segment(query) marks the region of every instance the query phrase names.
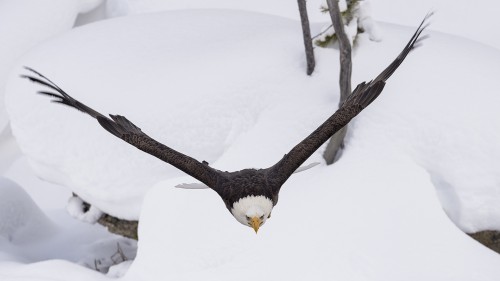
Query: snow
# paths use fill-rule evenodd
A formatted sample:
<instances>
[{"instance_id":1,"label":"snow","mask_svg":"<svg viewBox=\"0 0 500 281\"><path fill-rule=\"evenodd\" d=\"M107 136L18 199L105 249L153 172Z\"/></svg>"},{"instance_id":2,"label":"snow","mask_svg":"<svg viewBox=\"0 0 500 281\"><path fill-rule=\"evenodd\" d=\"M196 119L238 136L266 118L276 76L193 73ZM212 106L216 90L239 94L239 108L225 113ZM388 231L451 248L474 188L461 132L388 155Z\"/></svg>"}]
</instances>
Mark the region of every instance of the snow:
<instances>
[{"instance_id":1,"label":"snow","mask_svg":"<svg viewBox=\"0 0 500 281\"><path fill-rule=\"evenodd\" d=\"M171 16L159 14L106 21L78 29L31 52L20 64L29 65L64 83L60 85L78 99L103 112L124 114L148 133L174 148L223 170L270 166L331 114L334 101L332 95L335 85L328 85L328 77L337 70L323 62L334 61L336 54L328 49L316 49L320 63L314 77L304 76L299 29L294 28L294 21L249 13L202 12L180 11ZM436 33L417 54L429 59L422 61L424 70L431 67L439 73L446 73L462 82L456 86L442 83L440 76L430 75L417 66L397 75L407 78L391 81L390 87L405 89L404 94L385 95L379 100L387 100L375 114L368 108L368 126L362 122L355 134L364 134L369 149L386 150L384 143L392 143L389 150L409 154L431 174L448 215L465 231L471 232L485 229L499 229L500 206L482 203L500 201L499 194L490 194L500 180L493 164L500 155L500 149L490 140L500 140L499 133L490 129L498 126L495 107L499 100L492 86L500 60L498 50ZM103 212L129 220L138 219L144 196L152 185L162 180L184 176L181 172L109 135L92 119L76 111L49 103L45 97L32 95L39 87L16 77L9 86L8 105L14 135L40 177L64 186L71 186L71 190ZM354 82L372 78L396 56L411 32L391 34L392 38L381 44L364 42L373 52L358 49L355 60ZM413 76L427 82L409 90L405 85ZM98 50L105 58L96 61L87 60L93 50ZM153 38L150 34L170 31L169 36ZM261 138L273 129L279 138ZM75 58L75 48L86 43L85 49ZM192 15L207 19L198 23L190 23ZM121 49L132 35L139 40ZM138 73L132 79L128 70L132 64ZM78 73L66 72L69 60ZM291 123L304 125L290 131L287 125ZM271 45L260 44L270 38L276 42ZM127 35L115 31L124 28L128 30ZM157 41L144 49L144 42ZM198 41L205 41L204 48L198 48ZM210 32L224 27L224 32ZM180 43L168 45L169 39ZM233 71L242 65L246 67L240 71ZM52 144L62 142L56 150ZM274 26L273 31L266 31L268 26ZM88 84L81 77L94 81ZM119 56L128 60L115 61ZM179 30L170 26L185 26ZM473 101L468 94L475 92ZM199 65L202 57L207 63ZM443 106L448 114L443 116ZM287 81L286 87L279 81Z\"/></svg>"},{"instance_id":2,"label":"snow","mask_svg":"<svg viewBox=\"0 0 500 281\"><path fill-rule=\"evenodd\" d=\"M0 83L0 133L6 128L8 122L6 113L4 107L4 102L5 88L9 73L17 59L33 47L50 38L67 30L71 29L79 12L87 12L94 8L102 0L4 0L0 2L0 38L2 38L2 44L0 44Z\"/></svg>"},{"instance_id":3,"label":"snow","mask_svg":"<svg viewBox=\"0 0 500 281\"><path fill-rule=\"evenodd\" d=\"M78 12L81 13L88 13L90 12L103 3L103 0L81 0L79 1L78 2L79 7Z\"/></svg>"},{"instance_id":4,"label":"snow","mask_svg":"<svg viewBox=\"0 0 500 281\"><path fill-rule=\"evenodd\" d=\"M20 65L29 65L51 77L57 76L65 81L60 86L85 103L105 113L122 113L158 140L167 141L173 148L213 164L245 131L256 123L259 116L286 91L276 80L285 81L288 73L296 82L294 92L305 93L311 89L326 95L328 91L303 74L302 53L295 53L292 58L282 52L283 46L301 50L300 34L293 21L248 13L225 14L219 19L201 11L196 14L207 20L193 23L190 18L191 12L177 12L175 18L164 20L165 14L117 19L84 26L41 47L27 55ZM185 176L181 172L115 138L111 138L93 119L64 107L54 107L45 97L32 95L38 87L14 76L7 99L14 135L40 177L50 181L69 187L85 201L90 202L106 213L130 220L138 219L143 196L151 186L163 179ZM263 161L261 155L248 151L253 159L236 167L232 164L218 166L222 169L244 168L247 164L254 167L272 164L273 159ZM99 60L87 60L96 50L104 57ZM279 44L266 45L260 43L271 39L280 40ZM70 60L76 73L65 71ZM272 33L262 31L272 25L276 31ZM170 35L165 37L153 36L168 31ZM132 67L138 69L137 73L123 70ZM273 53L273 61L269 60L265 53ZM113 78L108 75L117 71L121 74ZM129 43L131 36L137 36L135 43ZM83 131L96 137L82 137ZM204 48L199 49L199 42L204 42ZM103 100L102 92L110 92ZM72 85L77 86L79 92L74 92ZM158 39L155 44L143 44ZM210 32L224 28L224 32ZM75 56L75 49L83 52ZM165 53L159 61L158 53ZM127 33L116 32L125 28ZM95 82L86 83L85 78ZM90 167L84 163L94 162ZM172 45L171 40L180 43ZM33 142L34 137L41 141ZM330 110L325 104L323 109Z\"/></svg>"},{"instance_id":5,"label":"snow","mask_svg":"<svg viewBox=\"0 0 500 281\"><path fill-rule=\"evenodd\" d=\"M480 42L500 49L500 34L497 16L500 7L497 0L479 0L472 3L466 0L432 0L410 1L376 0L363 0L361 6L370 5L372 12L371 16L378 21L393 23L409 26L415 26L415 20L431 11L435 11L437 15L432 22L432 29L452 34ZM251 11L279 16L299 20L299 15L295 3L291 5L289 0L278 0L268 1L264 0L244 1L220 0L213 1L201 0L192 0L188 1L182 0L108 0L107 7L109 16L122 16L169 10L219 8ZM328 15L321 12L320 8L326 0L307 0L307 5L310 22L328 22ZM375 30L372 40L379 40L384 34L378 34ZM346 1L339 1L341 5Z\"/></svg>"},{"instance_id":6,"label":"snow","mask_svg":"<svg viewBox=\"0 0 500 281\"><path fill-rule=\"evenodd\" d=\"M286 185L280 195L280 201L269 220L259 231L258 236L250 229L236 224L234 220L222 206L220 198L211 190L186 190L170 188L176 181L161 182L147 194L141 218L139 253L125 280L153 280L158 276L174 280L233 280L235 275L240 280L270 280L282 278L295 280L497 280L499 271L496 265L499 261L498 255L484 248L457 229L442 211L429 175L410 158L399 155L388 155L383 158L366 158L365 150L347 151L342 161L330 168L315 168L294 177ZM352 170L361 171L360 176L354 178ZM397 167L396 174L394 169L388 170L388 166ZM158 213L162 213L162 219L158 221Z\"/></svg>"},{"instance_id":7,"label":"snow","mask_svg":"<svg viewBox=\"0 0 500 281\"><path fill-rule=\"evenodd\" d=\"M222 170L269 166L332 114L338 99L336 83L338 54L336 50L316 48L317 68L312 77L306 76L300 27L276 2L258 6L260 14L230 10L180 10L212 5L236 9L249 8L251 2L197 1L138 1L128 0L121 11L137 15L85 25L39 45L14 64L7 86L7 106L15 143L7 130L0 135L0 173L18 183L1 178L0 210L15 199L14 216L1 211L0 262L0 280L98 280L161 280L289 279L294 280L497 280L499 256L461 232L500 228L498 160L500 156L498 105L495 80L500 72L500 50L467 39L433 31L422 47L413 52L389 81L382 95L353 121L341 161L332 166L320 165L291 177L280 192L280 201L258 235L235 221L217 195L211 189L189 190L174 186L197 181L111 136L91 118L33 93L41 88L19 78L26 64L44 73L76 98L104 113L122 113L157 140ZM360 37L353 64L353 84L373 78L392 61L406 43L425 11L415 17L411 28L381 23L383 42L372 42L366 33ZM73 191L102 211L126 218L140 218L139 243L107 233L103 227L73 220L64 208ZM142 14L156 5L177 10L155 14ZM81 202L72 201L73 215L82 216ZM321 161L321 148L305 164ZM313 24L313 33L324 24ZM106 1L107 9L115 1Z\"/></svg>"},{"instance_id":8,"label":"snow","mask_svg":"<svg viewBox=\"0 0 500 281\"><path fill-rule=\"evenodd\" d=\"M103 214L95 205L90 206L88 210L85 210L84 203L79 197L73 196L69 200L66 208L70 216L85 222L92 223L96 223Z\"/></svg>"},{"instance_id":9,"label":"snow","mask_svg":"<svg viewBox=\"0 0 500 281\"><path fill-rule=\"evenodd\" d=\"M0 280L8 280L12 275L6 273L12 270L16 271L20 264L48 261L58 263L57 259L63 259L79 265L79 267L85 267L94 269L96 262L100 271L105 273L118 262L120 258L116 256L118 246L127 260L135 257L137 247L135 241L110 234L100 226L92 226L69 217L63 210L42 211L21 186L6 178L0 176ZM14 275L20 277L24 274L30 275L26 267ZM120 269L113 269L115 275L120 275ZM53 273L61 274L57 270Z\"/></svg>"},{"instance_id":10,"label":"snow","mask_svg":"<svg viewBox=\"0 0 500 281\"><path fill-rule=\"evenodd\" d=\"M370 1L361 1L355 4L351 10L351 18L349 23L344 22L344 29L351 46L353 45L359 30L363 28L363 32L367 34L372 41L381 41L381 36L376 23L371 16ZM330 38L336 33L331 21L327 21L327 23L322 27L320 32L315 36L313 38L315 42L328 42L327 38ZM341 1L339 4L340 11L344 13L347 9L347 5L345 1ZM327 3L325 2L322 8L327 9Z\"/></svg>"},{"instance_id":11,"label":"snow","mask_svg":"<svg viewBox=\"0 0 500 281\"><path fill-rule=\"evenodd\" d=\"M357 33L358 28L358 24L357 21L353 20L346 26L345 27L345 31L347 35L351 46L352 46Z\"/></svg>"},{"instance_id":12,"label":"snow","mask_svg":"<svg viewBox=\"0 0 500 281\"><path fill-rule=\"evenodd\" d=\"M359 3L359 7L357 11L358 21L359 27L363 29L369 36L370 40L375 41L382 41L382 36L380 33L378 26L374 20L371 6L372 6L370 1L363 1Z\"/></svg>"},{"instance_id":13,"label":"snow","mask_svg":"<svg viewBox=\"0 0 500 281\"><path fill-rule=\"evenodd\" d=\"M199 9L221 9L249 11L279 16L298 20L299 16L296 2L291 5L289 0L280 0L268 1L264 0L244 1L220 0L194 0L190 1L178 0L171 0L167 1L159 0L109 0L107 6L110 15L117 16L133 15L154 12L172 10ZM308 0L307 3L309 18L314 21L320 20L324 21L328 16L322 13L320 7L324 4L324 0Z\"/></svg>"},{"instance_id":14,"label":"snow","mask_svg":"<svg viewBox=\"0 0 500 281\"><path fill-rule=\"evenodd\" d=\"M432 21L432 29L434 30L448 33L479 42L500 49L500 32L497 17L500 7L498 1L494 0L481 0L472 2L465 0L430 0L408 1L378 0L371 0L373 15L377 20L407 25L410 26L414 25L414 16L427 13L431 10L436 11L436 16Z\"/></svg>"},{"instance_id":15,"label":"snow","mask_svg":"<svg viewBox=\"0 0 500 281\"><path fill-rule=\"evenodd\" d=\"M347 10L347 4L346 0L340 0L339 2L338 0L339 6L339 8L341 12L343 12ZM326 3L326 1L324 1L324 7L325 6L328 6L326 5L325 5Z\"/></svg>"},{"instance_id":16,"label":"snow","mask_svg":"<svg viewBox=\"0 0 500 281\"><path fill-rule=\"evenodd\" d=\"M5 178L0 177L0 243L3 244L2 238L14 244L28 243L40 238L50 235L53 231L53 227L50 221L22 188L15 183Z\"/></svg>"},{"instance_id":17,"label":"snow","mask_svg":"<svg viewBox=\"0 0 500 281\"><path fill-rule=\"evenodd\" d=\"M414 160L429 172L443 204L443 208L454 222L464 231L471 232L487 229L500 229L498 222L500 207L492 202L498 202L497 192L500 181L497 158L500 154L500 148L490 140L499 140L500 132L491 129L500 126L496 108L500 102L500 98L495 92L493 83L500 70L500 56L496 49L448 35L431 32L431 38L425 42L423 47L418 49L414 54L426 59L422 63L425 69L432 69L432 72L425 72L414 67L396 74L395 79L390 81L390 87L397 89L405 89L404 93L381 96L379 110L375 113L373 108L369 108L367 114L360 117L355 125L355 133L360 138L353 138L351 142L352 146L365 146L370 150L386 150L385 144L390 143L390 149L411 155ZM377 57L360 49L356 56L354 64L371 58L373 63L369 67L382 63L383 58ZM382 45L375 44L370 51L381 52L385 50ZM408 81L413 81L413 89L407 89ZM450 80L442 79L444 74L449 75ZM365 119L371 126L363 125ZM355 74L353 79L358 80L359 76ZM394 102L383 102L391 98ZM377 73L378 69L373 69L373 74ZM393 41L386 37L385 42ZM357 144L358 139L363 141Z\"/></svg>"},{"instance_id":18,"label":"snow","mask_svg":"<svg viewBox=\"0 0 500 281\"><path fill-rule=\"evenodd\" d=\"M0 174L4 174L8 170L9 170L13 162L19 157L20 157L21 153L11 133L10 126L9 126L0 133L0 153L2 156L2 161L0 161Z\"/></svg>"}]
</instances>

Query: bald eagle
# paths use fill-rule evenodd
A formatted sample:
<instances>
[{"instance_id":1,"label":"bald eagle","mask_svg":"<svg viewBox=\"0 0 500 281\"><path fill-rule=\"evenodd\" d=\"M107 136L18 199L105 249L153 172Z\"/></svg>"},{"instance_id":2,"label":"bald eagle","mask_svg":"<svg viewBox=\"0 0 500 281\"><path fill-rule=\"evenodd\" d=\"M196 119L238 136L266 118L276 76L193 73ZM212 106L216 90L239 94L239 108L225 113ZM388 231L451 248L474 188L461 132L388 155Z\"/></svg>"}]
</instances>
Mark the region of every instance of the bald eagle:
<instances>
[{"instance_id":1,"label":"bald eagle","mask_svg":"<svg viewBox=\"0 0 500 281\"><path fill-rule=\"evenodd\" d=\"M386 80L391 76L419 41L419 37L426 26L427 16L422 22L405 47L393 62L374 79L368 83L364 82L358 85L336 112L308 136L294 147L281 159L277 163L270 167L262 169L247 169L231 172L221 171L209 166L205 161L200 162L161 143L146 134L124 116L116 115L105 116L75 99L42 74L31 68L25 68L33 74L21 76L50 89L37 92L54 98L53 102L60 103L77 109L95 118L102 127L110 133L141 150L170 164L198 180L219 194L227 208L237 221L254 229L255 233L270 218L272 209L277 203L280 189L287 180L320 146L377 98L384 88Z\"/></svg>"}]
</instances>

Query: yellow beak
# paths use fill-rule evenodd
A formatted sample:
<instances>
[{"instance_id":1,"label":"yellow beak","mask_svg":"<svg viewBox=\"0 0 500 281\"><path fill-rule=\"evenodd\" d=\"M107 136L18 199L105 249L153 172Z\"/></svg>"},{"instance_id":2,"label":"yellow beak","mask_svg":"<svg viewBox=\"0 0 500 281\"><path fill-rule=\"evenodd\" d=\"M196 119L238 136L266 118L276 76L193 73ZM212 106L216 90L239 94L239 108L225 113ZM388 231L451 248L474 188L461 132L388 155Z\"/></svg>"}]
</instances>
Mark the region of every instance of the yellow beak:
<instances>
[{"instance_id":1,"label":"yellow beak","mask_svg":"<svg viewBox=\"0 0 500 281\"><path fill-rule=\"evenodd\" d=\"M257 233L262 222L260 218L256 217L252 217L250 221L250 223L256 234L257 234Z\"/></svg>"}]
</instances>

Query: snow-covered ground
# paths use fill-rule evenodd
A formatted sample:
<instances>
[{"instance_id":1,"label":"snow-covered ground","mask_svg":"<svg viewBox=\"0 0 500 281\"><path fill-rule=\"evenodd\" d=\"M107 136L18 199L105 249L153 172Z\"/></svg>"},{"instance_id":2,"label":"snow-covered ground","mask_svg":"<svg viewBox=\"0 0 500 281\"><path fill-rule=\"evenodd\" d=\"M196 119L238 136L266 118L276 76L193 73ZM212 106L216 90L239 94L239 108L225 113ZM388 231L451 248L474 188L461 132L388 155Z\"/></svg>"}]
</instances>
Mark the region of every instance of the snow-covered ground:
<instances>
[{"instance_id":1,"label":"snow-covered ground","mask_svg":"<svg viewBox=\"0 0 500 281\"><path fill-rule=\"evenodd\" d=\"M338 52L334 49L315 49L318 65L313 77L306 77L300 25L271 3L260 10L231 1L215 1L209 6L178 6L188 1L127 1L108 1L108 8L121 15L140 14L82 26L38 46L16 63L8 80L6 103L16 143L6 131L0 137L0 174L20 184L0 179L0 210L9 210L13 215L0 214L0 280L75 280L106 280L126 274L122 280L156 280L161 279L204 280L254 279L329 280L498 280L500 257L465 235L461 230L471 232L486 229L500 229L499 158L500 125L495 79L500 72L500 50L469 40L433 31L423 47L412 53L388 83L382 95L352 123L342 160L332 166L321 165L292 177L283 188L272 218L257 235L233 219L216 193L210 190L181 190L172 187L192 179L108 134L91 118L69 108L49 103L47 98L33 94L41 88L19 78L26 64L44 73L75 97L103 113L122 113L150 135L172 147L223 170L270 166L334 112L337 101ZM353 84L373 78L395 58L415 29L382 23L383 42L372 42L363 34L354 58ZM135 256L136 243L105 232L104 228L72 220L63 208L72 190L105 212L127 219L140 219L140 245L134 262L115 263ZM229 10L184 10L211 7L251 10L258 13ZM154 14L143 14L148 10L177 10ZM321 161L321 149L308 162ZM415 26L426 12L413 16ZM112 265L107 276L88 268L105 271ZM314 24L315 33L325 24Z\"/></svg>"}]
</instances>

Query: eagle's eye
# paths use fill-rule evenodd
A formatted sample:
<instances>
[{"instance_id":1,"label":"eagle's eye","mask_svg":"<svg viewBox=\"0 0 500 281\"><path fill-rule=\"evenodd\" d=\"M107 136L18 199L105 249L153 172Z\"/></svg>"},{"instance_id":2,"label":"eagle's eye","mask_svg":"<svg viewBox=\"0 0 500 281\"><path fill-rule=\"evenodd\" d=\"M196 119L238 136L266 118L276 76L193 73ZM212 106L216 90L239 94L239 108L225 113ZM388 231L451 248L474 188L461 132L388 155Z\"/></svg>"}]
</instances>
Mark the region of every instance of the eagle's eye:
<instances>
[{"instance_id":1,"label":"eagle's eye","mask_svg":"<svg viewBox=\"0 0 500 281\"><path fill-rule=\"evenodd\" d=\"M248 216L246 216L247 221L249 221L251 218Z\"/></svg>"},{"instance_id":2,"label":"eagle's eye","mask_svg":"<svg viewBox=\"0 0 500 281\"><path fill-rule=\"evenodd\" d=\"M264 220L264 216L263 214L260 218L261 222L262 221Z\"/></svg>"}]
</instances>

